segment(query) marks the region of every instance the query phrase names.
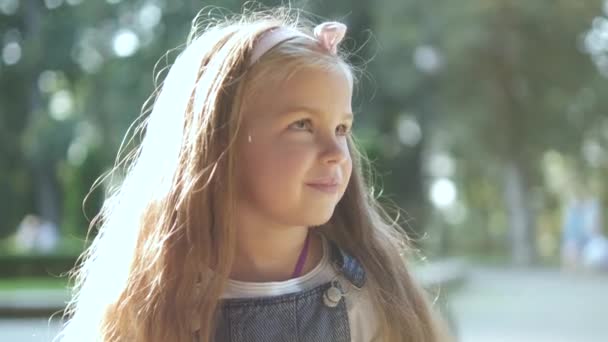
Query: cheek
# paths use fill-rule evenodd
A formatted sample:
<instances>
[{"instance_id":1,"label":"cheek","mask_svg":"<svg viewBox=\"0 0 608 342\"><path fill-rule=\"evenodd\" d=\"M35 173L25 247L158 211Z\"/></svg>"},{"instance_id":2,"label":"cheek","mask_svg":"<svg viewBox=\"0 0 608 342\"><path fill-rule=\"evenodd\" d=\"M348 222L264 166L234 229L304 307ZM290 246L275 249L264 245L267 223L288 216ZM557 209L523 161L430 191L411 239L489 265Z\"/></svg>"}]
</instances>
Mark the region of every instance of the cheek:
<instances>
[{"instance_id":1,"label":"cheek","mask_svg":"<svg viewBox=\"0 0 608 342\"><path fill-rule=\"evenodd\" d=\"M303 149L285 144L266 144L258 143L257 145L246 148L243 160L246 163L242 166L247 174L243 176L248 179L248 183L257 189L264 188L268 188L278 190L285 190L300 186L305 181L304 177L309 163L309 156Z\"/></svg>"},{"instance_id":2,"label":"cheek","mask_svg":"<svg viewBox=\"0 0 608 342\"><path fill-rule=\"evenodd\" d=\"M350 180L350 178L352 174L352 160L349 155L347 161L343 164L342 168L342 172L344 179L344 187L343 191L345 191L348 184Z\"/></svg>"},{"instance_id":3,"label":"cheek","mask_svg":"<svg viewBox=\"0 0 608 342\"><path fill-rule=\"evenodd\" d=\"M345 175L347 175L347 180L349 179L352 173L352 161L349 155L348 160L347 162L346 162L344 167L345 171Z\"/></svg>"}]
</instances>

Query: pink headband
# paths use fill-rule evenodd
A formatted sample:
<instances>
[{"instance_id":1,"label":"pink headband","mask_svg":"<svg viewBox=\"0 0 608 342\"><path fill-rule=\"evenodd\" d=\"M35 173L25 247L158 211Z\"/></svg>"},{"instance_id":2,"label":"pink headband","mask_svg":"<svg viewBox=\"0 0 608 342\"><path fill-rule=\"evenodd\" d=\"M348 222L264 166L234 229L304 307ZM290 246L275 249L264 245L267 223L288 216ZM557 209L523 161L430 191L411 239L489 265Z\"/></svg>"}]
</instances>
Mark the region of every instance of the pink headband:
<instances>
[{"instance_id":1,"label":"pink headband","mask_svg":"<svg viewBox=\"0 0 608 342\"><path fill-rule=\"evenodd\" d=\"M314 37L311 37L291 27L279 27L271 30L263 34L261 38L256 42L251 54L250 65L254 63L264 54L273 47L286 40L299 36L315 40L326 50L333 55L337 54L337 47L344 37L347 28L344 24L337 22L325 22L314 27Z\"/></svg>"}]
</instances>

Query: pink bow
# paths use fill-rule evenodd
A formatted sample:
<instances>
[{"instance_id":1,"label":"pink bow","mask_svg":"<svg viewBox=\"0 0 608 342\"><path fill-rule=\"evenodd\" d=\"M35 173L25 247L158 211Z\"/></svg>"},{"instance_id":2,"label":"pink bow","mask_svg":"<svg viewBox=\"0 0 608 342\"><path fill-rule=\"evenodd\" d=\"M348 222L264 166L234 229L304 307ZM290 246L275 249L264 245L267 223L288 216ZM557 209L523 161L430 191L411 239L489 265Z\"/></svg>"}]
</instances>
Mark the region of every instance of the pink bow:
<instances>
[{"instance_id":1,"label":"pink bow","mask_svg":"<svg viewBox=\"0 0 608 342\"><path fill-rule=\"evenodd\" d=\"M337 54L337 48L338 44L342 41L345 35L347 28L344 24L337 22L325 22L318 25L314 28L314 36L325 49L333 54Z\"/></svg>"},{"instance_id":2,"label":"pink bow","mask_svg":"<svg viewBox=\"0 0 608 342\"><path fill-rule=\"evenodd\" d=\"M316 40L324 49L333 54L337 54L337 47L344 37L347 29L346 25L338 22L325 22L318 25L314 28L314 38L309 36L294 28L288 27L279 27L271 30L263 34L255 44L250 59L250 65L254 63L265 53L270 49L280 43L286 40L297 36L301 36Z\"/></svg>"}]
</instances>

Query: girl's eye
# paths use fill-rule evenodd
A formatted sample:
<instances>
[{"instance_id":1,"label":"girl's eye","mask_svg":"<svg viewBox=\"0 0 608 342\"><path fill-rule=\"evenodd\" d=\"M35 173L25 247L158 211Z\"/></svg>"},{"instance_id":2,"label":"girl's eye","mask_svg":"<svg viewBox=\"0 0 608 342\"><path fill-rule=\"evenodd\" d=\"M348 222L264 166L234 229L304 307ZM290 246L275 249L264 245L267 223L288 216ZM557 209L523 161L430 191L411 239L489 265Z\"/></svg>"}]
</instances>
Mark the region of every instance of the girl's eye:
<instances>
[{"instance_id":1,"label":"girl's eye","mask_svg":"<svg viewBox=\"0 0 608 342\"><path fill-rule=\"evenodd\" d=\"M303 120L299 120L291 124L290 127L295 129L298 130L311 130L311 120L309 119L301 119Z\"/></svg>"},{"instance_id":2,"label":"girl's eye","mask_svg":"<svg viewBox=\"0 0 608 342\"><path fill-rule=\"evenodd\" d=\"M347 125L343 124L343 125L338 126L337 130L339 135L348 135L351 131L351 127Z\"/></svg>"}]
</instances>

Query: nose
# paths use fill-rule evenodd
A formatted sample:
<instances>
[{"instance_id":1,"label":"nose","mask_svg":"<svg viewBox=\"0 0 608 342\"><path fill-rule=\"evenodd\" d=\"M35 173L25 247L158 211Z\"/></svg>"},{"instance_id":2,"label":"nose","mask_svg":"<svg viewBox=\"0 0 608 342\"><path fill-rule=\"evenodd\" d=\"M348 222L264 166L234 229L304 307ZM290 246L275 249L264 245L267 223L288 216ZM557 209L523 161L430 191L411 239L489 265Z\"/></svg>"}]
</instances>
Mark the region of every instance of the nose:
<instances>
[{"instance_id":1,"label":"nose","mask_svg":"<svg viewBox=\"0 0 608 342\"><path fill-rule=\"evenodd\" d=\"M334 137L325 139L323 146L321 157L323 163L332 164L340 164L348 160L349 156L347 141L342 137Z\"/></svg>"}]
</instances>

